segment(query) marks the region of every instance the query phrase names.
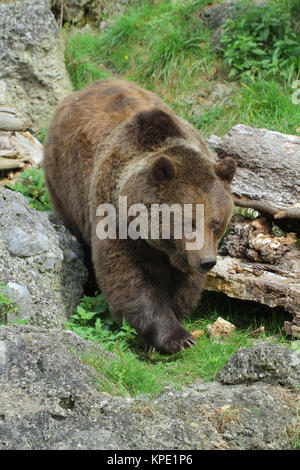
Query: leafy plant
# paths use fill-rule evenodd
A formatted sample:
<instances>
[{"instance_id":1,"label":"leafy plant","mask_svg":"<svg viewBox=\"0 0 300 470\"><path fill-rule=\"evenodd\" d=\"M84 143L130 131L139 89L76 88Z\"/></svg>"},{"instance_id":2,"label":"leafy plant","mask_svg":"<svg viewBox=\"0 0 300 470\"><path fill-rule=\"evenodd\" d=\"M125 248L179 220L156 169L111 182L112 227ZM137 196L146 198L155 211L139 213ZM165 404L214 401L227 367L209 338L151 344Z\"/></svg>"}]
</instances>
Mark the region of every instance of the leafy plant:
<instances>
[{"instance_id":1,"label":"leafy plant","mask_svg":"<svg viewBox=\"0 0 300 470\"><path fill-rule=\"evenodd\" d=\"M44 169L26 169L19 175L17 183L15 185L7 184L7 187L24 195L24 196L29 202L30 206L38 210L43 211L51 210L51 205L49 195L45 184Z\"/></svg>"},{"instance_id":2,"label":"leafy plant","mask_svg":"<svg viewBox=\"0 0 300 470\"><path fill-rule=\"evenodd\" d=\"M6 287L5 285L1 284L0 285L0 318L3 319L4 323L7 324L9 318L9 314L19 311L18 307L14 306L14 304L13 300L8 297L3 291Z\"/></svg>"},{"instance_id":3,"label":"leafy plant","mask_svg":"<svg viewBox=\"0 0 300 470\"><path fill-rule=\"evenodd\" d=\"M124 351L134 342L136 333L124 319L120 328L110 314L108 305L101 293L93 297L84 296L77 309L75 314L71 316L70 321L66 323L66 327L84 338L103 344L108 349L114 349L117 343Z\"/></svg>"},{"instance_id":4,"label":"leafy plant","mask_svg":"<svg viewBox=\"0 0 300 470\"><path fill-rule=\"evenodd\" d=\"M244 78L248 76L279 76L289 80L299 72L300 66L300 47L299 34L294 26L291 11L291 6L282 1L274 0L264 6L256 6L248 0L239 2L234 8L232 18L227 20L224 29L224 33L221 38L224 60L230 67L230 77L240 77Z\"/></svg>"}]
</instances>

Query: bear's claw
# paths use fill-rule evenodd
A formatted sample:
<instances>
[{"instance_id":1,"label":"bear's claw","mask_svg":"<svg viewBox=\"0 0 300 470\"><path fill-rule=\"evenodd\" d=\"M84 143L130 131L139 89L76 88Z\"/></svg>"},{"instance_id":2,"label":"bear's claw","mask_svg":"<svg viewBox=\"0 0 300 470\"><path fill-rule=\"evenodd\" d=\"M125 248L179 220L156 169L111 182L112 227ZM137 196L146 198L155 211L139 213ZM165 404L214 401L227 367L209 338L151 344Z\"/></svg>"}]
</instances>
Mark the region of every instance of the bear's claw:
<instances>
[{"instance_id":1,"label":"bear's claw","mask_svg":"<svg viewBox=\"0 0 300 470\"><path fill-rule=\"evenodd\" d=\"M165 338L161 345L157 346L156 345L156 350L160 352L162 354L173 354L186 349L187 347L191 347L195 345L196 345L196 341L194 339L189 333L184 330L182 331L184 332L176 332L173 337L174 338Z\"/></svg>"}]
</instances>

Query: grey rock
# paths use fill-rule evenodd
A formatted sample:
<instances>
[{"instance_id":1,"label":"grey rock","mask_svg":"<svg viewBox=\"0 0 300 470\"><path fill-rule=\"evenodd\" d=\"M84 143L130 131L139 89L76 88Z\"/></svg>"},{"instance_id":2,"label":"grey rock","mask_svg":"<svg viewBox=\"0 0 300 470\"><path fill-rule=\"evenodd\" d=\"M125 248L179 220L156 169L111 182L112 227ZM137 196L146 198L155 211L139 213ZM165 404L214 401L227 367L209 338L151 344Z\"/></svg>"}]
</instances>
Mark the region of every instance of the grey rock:
<instances>
[{"instance_id":1,"label":"grey rock","mask_svg":"<svg viewBox=\"0 0 300 470\"><path fill-rule=\"evenodd\" d=\"M130 0L51 0L51 8L54 13L63 23L68 22L74 24L83 24L87 21L99 26L104 22L104 17L107 21L108 17L123 13L131 2ZM62 11L63 13L62 19L61 17Z\"/></svg>"},{"instance_id":2,"label":"grey rock","mask_svg":"<svg viewBox=\"0 0 300 470\"><path fill-rule=\"evenodd\" d=\"M226 21L228 19L232 16L233 7L237 4L239 0L229 0L225 1L218 5L208 7L202 10L200 16L207 24L211 29L216 29L223 25Z\"/></svg>"},{"instance_id":3,"label":"grey rock","mask_svg":"<svg viewBox=\"0 0 300 470\"><path fill-rule=\"evenodd\" d=\"M77 242L60 221L50 212L40 212L30 207L26 199L19 193L8 189L0 185L0 282L6 285L19 284L28 294L23 293L23 301L15 295L11 295L20 309L20 312L10 316L9 321L13 321L15 317L30 318L30 323L42 326L62 326L73 312L83 293L83 288L87 278L87 271L83 263L83 255ZM72 253L66 260L65 253Z\"/></svg>"},{"instance_id":4,"label":"grey rock","mask_svg":"<svg viewBox=\"0 0 300 470\"><path fill-rule=\"evenodd\" d=\"M19 3L0 4L0 102L9 107L15 108L25 119L25 126L34 131L47 124L57 103L62 100L64 96L72 92L71 84L65 68L64 59L64 47L63 42L59 35L59 30L54 17L49 8L48 2L44 0L32 0Z\"/></svg>"},{"instance_id":5,"label":"grey rock","mask_svg":"<svg viewBox=\"0 0 300 470\"><path fill-rule=\"evenodd\" d=\"M3 233L3 240L5 241L7 249L8 249L11 255L21 257L34 256L41 253L47 252L49 248L48 241L48 237L45 235L36 231L37 232L32 233L28 233L18 227L13 227L8 232L8 230Z\"/></svg>"},{"instance_id":6,"label":"grey rock","mask_svg":"<svg viewBox=\"0 0 300 470\"><path fill-rule=\"evenodd\" d=\"M134 398L128 397L111 396L101 391L96 384L101 375L82 361L82 354L97 355L107 361L119 360L114 356L104 353L101 347L80 338L74 333L56 329L52 330L22 325L0 326L0 449L90 449L101 450L166 449L290 449L291 444L287 431L295 429L296 421L295 392L280 387L262 383L247 385L223 385L217 382L205 383L200 382L178 391L169 386L157 397L142 395Z\"/></svg>"},{"instance_id":7,"label":"grey rock","mask_svg":"<svg viewBox=\"0 0 300 470\"><path fill-rule=\"evenodd\" d=\"M256 344L249 349L242 348L229 359L219 375L220 381L225 384L234 384L249 383L257 381L263 381L274 385L279 384L285 386L300 386L300 352L289 349L285 347L281 347L271 343L262 342Z\"/></svg>"}]
</instances>

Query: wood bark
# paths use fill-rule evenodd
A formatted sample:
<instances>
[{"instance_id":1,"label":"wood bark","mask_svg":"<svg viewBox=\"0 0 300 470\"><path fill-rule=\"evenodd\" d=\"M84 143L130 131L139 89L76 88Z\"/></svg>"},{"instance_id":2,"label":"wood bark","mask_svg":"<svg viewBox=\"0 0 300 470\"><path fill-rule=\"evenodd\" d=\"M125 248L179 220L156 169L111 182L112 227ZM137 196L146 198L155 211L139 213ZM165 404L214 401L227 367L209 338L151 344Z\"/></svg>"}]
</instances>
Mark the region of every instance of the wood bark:
<instances>
[{"instance_id":1,"label":"wood bark","mask_svg":"<svg viewBox=\"0 0 300 470\"><path fill-rule=\"evenodd\" d=\"M278 226L284 230L300 233L300 138L264 129L255 129L242 125L236 125L221 139L213 135L208 139L208 143L217 153L219 160L230 155L237 161L238 167L232 186L232 190L235 197L235 204L244 207L249 207L255 209L272 220Z\"/></svg>"},{"instance_id":2,"label":"wood bark","mask_svg":"<svg viewBox=\"0 0 300 470\"><path fill-rule=\"evenodd\" d=\"M230 156L236 159L238 167L232 186L235 205L245 208L251 208L259 212L260 216L252 221L239 215L234 216L229 227L229 232L220 250L217 264L207 277L207 290L224 292L231 297L259 302L270 307L281 307L292 314L292 318L283 325L287 333L300 337L300 247L299 243L300 225L300 138L263 129L255 129L242 125L236 125L222 139L212 135L207 142L216 151L218 160ZM287 232L276 236L274 230L274 225Z\"/></svg>"},{"instance_id":3,"label":"wood bark","mask_svg":"<svg viewBox=\"0 0 300 470\"><path fill-rule=\"evenodd\" d=\"M4 130L15 131L24 130L24 121L23 121L10 112L4 112L0 110L0 130Z\"/></svg>"},{"instance_id":4,"label":"wood bark","mask_svg":"<svg viewBox=\"0 0 300 470\"><path fill-rule=\"evenodd\" d=\"M13 109L1 107L0 112L0 180L5 183L10 182L14 179L16 174L15 172L25 167L30 168L38 166L41 164L43 157L43 148L40 142L27 131L21 130L24 128L24 124L23 120L17 117Z\"/></svg>"}]
</instances>

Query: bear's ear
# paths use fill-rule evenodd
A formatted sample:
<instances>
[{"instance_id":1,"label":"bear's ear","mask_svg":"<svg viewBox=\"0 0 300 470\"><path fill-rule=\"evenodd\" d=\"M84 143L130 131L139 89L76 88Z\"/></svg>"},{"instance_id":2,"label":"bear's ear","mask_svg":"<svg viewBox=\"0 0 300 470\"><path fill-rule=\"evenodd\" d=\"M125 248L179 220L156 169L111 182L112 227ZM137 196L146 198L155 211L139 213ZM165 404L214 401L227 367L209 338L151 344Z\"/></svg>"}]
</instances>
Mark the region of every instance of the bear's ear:
<instances>
[{"instance_id":1,"label":"bear's ear","mask_svg":"<svg viewBox=\"0 0 300 470\"><path fill-rule=\"evenodd\" d=\"M231 183L235 174L237 165L235 160L231 157L226 157L223 159L215 165L215 172L220 179L227 183Z\"/></svg>"},{"instance_id":2,"label":"bear's ear","mask_svg":"<svg viewBox=\"0 0 300 470\"><path fill-rule=\"evenodd\" d=\"M152 180L153 178L156 182L169 181L175 178L176 174L176 167L175 165L169 157L165 156L158 156L154 161L152 165L151 172Z\"/></svg>"},{"instance_id":3,"label":"bear's ear","mask_svg":"<svg viewBox=\"0 0 300 470\"><path fill-rule=\"evenodd\" d=\"M141 112L135 115L131 124L133 134L135 134L138 146L146 150L150 150L162 144L168 137L181 137L182 134L174 119L171 115L164 111L156 108L154 108Z\"/></svg>"}]
</instances>

